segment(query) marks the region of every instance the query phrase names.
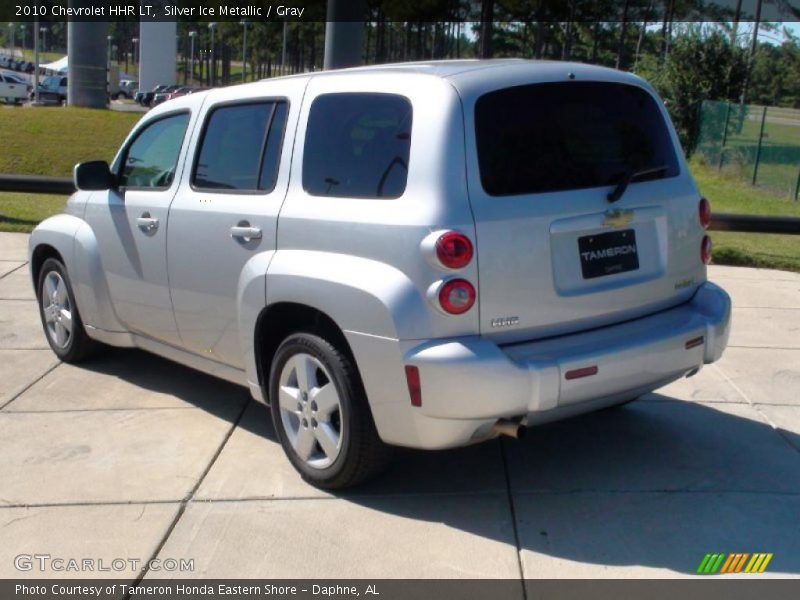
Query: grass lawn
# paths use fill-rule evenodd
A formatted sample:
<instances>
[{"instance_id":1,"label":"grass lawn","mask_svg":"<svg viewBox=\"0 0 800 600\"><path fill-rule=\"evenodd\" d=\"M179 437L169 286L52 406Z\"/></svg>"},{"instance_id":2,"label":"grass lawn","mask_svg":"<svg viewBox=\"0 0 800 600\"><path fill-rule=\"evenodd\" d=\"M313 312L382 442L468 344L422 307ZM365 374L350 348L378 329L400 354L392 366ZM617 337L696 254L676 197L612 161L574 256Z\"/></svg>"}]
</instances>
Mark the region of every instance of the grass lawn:
<instances>
[{"instance_id":1,"label":"grass lawn","mask_svg":"<svg viewBox=\"0 0 800 600\"><path fill-rule=\"evenodd\" d=\"M79 162L92 159L112 160L117 150L135 122L141 117L141 113L121 112L102 109L87 109L56 107L23 107L1 106L0 111L0 138L2 145L0 156L0 173L33 174L56 176L70 176L74 165Z\"/></svg>"},{"instance_id":2,"label":"grass lawn","mask_svg":"<svg viewBox=\"0 0 800 600\"><path fill-rule=\"evenodd\" d=\"M121 143L141 114L99 110L56 107L0 107L0 140L3 150L0 154L0 173L29 174L69 177L75 164L90 159L103 159L111 161ZM0 231L30 232L43 218L62 211L66 197L0 192Z\"/></svg>"},{"instance_id":3,"label":"grass lawn","mask_svg":"<svg viewBox=\"0 0 800 600\"><path fill-rule=\"evenodd\" d=\"M800 203L783 196L772 194L764 190L755 188L735 177L720 175L716 170L693 161L692 170L700 190L710 200L713 212L750 214L783 215L800 217ZM714 263L790 270L800 272L800 236L727 232L711 232Z\"/></svg>"},{"instance_id":4,"label":"grass lawn","mask_svg":"<svg viewBox=\"0 0 800 600\"><path fill-rule=\"evenodd\" d=\"M67 198L65 196L35 195L0 192L0 231L7 232L30 232L42 220L54 214L62 212Z\"/></svg>"}]
</instances>

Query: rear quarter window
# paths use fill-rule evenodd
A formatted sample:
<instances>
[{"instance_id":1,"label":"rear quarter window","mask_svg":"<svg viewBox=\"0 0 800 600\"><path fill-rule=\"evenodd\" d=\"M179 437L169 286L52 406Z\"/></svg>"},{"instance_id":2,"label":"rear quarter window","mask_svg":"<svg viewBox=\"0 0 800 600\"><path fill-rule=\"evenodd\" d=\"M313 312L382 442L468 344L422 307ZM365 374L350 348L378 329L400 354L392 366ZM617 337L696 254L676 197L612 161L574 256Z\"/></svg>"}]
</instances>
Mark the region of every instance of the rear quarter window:
<instances>
[{"instance_id":1,"label":"rear quarter window","mask_svg":"<svg viewBox=\"0 0 800 600\"><path fill-rule=\"evenodd\" d=\"M665 170L637 180L678 176L678 162L669 132L655 99L643 89L631 85L602 82L562 82L518 86L488 93L478 99L475 109L475 126L481 183L486 193L495 196L519 195L615 185L629 173L660 167Z\"/></svg>"},{"instance_id":2,"label":"rear quarter window","mask_svg":"<svg viewBox=\"0 0 800 600\"><path fill-rule=\"evenodd\" d=\"M303 157L303 187L311 195L319 196L365 198L398 198L405 190L407 179L412 120L412 108L409 100L401 95L374 93L337 93L321 95L313 101L309 114Z\"/></svg>"}]
</instances>

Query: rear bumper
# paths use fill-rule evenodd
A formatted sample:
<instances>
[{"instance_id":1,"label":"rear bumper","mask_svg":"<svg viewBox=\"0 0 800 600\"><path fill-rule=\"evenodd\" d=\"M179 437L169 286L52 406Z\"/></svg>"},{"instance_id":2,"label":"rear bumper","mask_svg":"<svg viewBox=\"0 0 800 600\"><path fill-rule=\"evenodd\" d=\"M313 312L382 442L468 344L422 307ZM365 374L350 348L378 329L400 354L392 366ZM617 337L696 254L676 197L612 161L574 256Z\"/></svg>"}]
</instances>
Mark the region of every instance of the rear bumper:
<instances>
[{"instance_id":1,"label":"rear bumper","mask_svg":"<svg viewBox=\"0 0 800 600\"><path fill-rule=\"evenodd\" d=\"M720 358L729 337L731 304L726 292L714 284L704 283L689 302L669 310L620 324L546 340L503 346L479 336L430 341L421 345L402 342L403 364L418 366L422 390L422 407L411 407L406 393L406 406L412 412L414 439L392 441L429 449L461 445L489 437L492 425L500 418L522 418L529 424L562 418L631 399L688 374ZM568 372L586 368L597 369L594 375L567 379Z\"/></svg>"}]
</instances>

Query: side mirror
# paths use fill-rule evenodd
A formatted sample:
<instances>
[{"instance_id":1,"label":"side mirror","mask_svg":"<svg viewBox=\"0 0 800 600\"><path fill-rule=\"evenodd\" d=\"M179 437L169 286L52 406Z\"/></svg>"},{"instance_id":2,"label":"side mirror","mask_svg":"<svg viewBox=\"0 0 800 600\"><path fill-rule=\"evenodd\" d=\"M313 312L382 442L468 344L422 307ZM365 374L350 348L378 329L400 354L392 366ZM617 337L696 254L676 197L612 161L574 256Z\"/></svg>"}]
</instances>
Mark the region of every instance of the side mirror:
<instances>
[{"instance_id":1,"label":"side mirror","mask_svg":"<svg viewBox=\"0 0 800 600\"><path fill-rule=\"evenodd\" d=\"M114 188L116 184L115 177L111 172L108 163L104 161L91 161L78 164L74 167L74 184L77 189L87 191L93 191L106 190Z\"/></svg>"}]
</instances>

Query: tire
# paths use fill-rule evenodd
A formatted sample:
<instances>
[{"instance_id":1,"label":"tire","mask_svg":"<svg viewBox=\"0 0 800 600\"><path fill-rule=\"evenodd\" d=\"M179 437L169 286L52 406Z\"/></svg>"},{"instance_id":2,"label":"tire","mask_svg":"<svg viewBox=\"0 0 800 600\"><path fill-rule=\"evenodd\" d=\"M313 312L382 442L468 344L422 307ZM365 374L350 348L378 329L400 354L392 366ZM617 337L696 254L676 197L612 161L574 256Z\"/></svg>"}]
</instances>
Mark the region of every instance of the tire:
<instances>
[{"instance_id":1,"label":"tire","mask_svg":"<svg viewBox=\"0 0 800 600\"><path fill-rule=\"evenodd\" d=\"M58 260L50 257L42 264L37 284L37 301L44 332L50 347L60 360L69 363L77 363L90 355L97 345L85 332L75 301L73 290L65 266ZM70 316L66 318L65 312Z\"/></svg>"},{"instance_id":2,"label":"tire","mask_svg":"<svg viewBox=\"0 0 800 600\"><path fill-rule=\"evenodd\" d=\"M332 490L355 486L380 472L389 461L391 450L379 438L357 369L349 357L325 339L309 333L295 333L286 338L277 350L270 369L269 386L270 409L276 433L287 457L303 479L315 487Z\"/></svg>"}]
</instances>

